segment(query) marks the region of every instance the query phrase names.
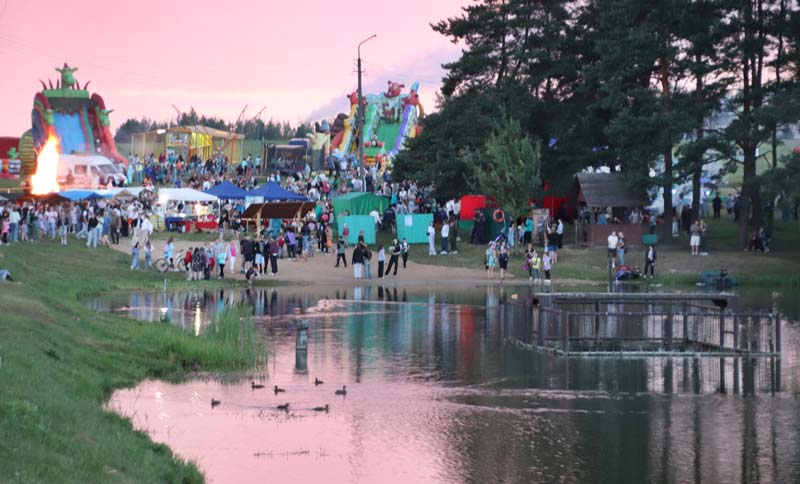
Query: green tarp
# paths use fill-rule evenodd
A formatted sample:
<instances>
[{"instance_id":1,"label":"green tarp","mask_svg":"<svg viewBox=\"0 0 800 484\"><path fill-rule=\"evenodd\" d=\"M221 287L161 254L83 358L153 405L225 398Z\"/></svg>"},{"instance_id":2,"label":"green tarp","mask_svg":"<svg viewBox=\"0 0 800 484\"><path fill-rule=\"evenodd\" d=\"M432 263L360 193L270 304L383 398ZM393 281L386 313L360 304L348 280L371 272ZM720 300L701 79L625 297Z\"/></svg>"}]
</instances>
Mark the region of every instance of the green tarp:
<instances>
[{"instance_id":1,"label":"green tarp","mask_svg":"<svg viewBox=\"0 0 800 484\"><path fill-rule=\"evenodd\" d=\"M345 223L349 230L349 235L347 239L347 244L357 244L359 233L363 229L365 243L369 245L376 243L376 232L375 221L370 215L352 215L338 217L338 233L341 238Z\"/></svg>"},{"instance_id":2,"label":"green tarp","mask_svg":"<svg viewBox=\"0 0 800 484\"><path fill-rule=\"evenodd\" d=\"M397 214L396 218L398 240L407 239L408 243L412 244L417 243L428 243L427 233L427 229L433 219L433 214ZM440 233L437 230L437 235Z\"/></svg>"},{"instance_id":3,"label":"green tarp","mask_svg":"<svg viewBox=\"0 0 800 484\"><path fill-rule=\"evenodd\" d=\"M389 199L385 197L363 192L352 192L346 194L337 196L332 200L334 211L335 219L338 220L340 214L349 211L349 215L367 215L376 207L381 216L389 205Z\"/></svg>"}]
</instances>

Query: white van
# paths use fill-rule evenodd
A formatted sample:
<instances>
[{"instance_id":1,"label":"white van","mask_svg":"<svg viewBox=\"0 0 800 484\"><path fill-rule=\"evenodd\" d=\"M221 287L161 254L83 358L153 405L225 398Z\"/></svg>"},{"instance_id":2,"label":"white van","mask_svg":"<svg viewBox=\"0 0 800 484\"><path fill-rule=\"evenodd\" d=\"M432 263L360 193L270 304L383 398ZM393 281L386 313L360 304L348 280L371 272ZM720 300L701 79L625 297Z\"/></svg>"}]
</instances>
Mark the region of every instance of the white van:
<instances>
[{"instance_id":1,"label":"white van","mask_svg":"<svg viewBox=\"0 0 800 484\"><path fill-rule=\"evenodd\" d=\"M114 179L118 187L127 182L126 177L110 159L100 155L88 155L60 154L59 158L57 178L58 183L72 187L95 188L108 185L109 179Z\"/></svg>"}]
</instances>

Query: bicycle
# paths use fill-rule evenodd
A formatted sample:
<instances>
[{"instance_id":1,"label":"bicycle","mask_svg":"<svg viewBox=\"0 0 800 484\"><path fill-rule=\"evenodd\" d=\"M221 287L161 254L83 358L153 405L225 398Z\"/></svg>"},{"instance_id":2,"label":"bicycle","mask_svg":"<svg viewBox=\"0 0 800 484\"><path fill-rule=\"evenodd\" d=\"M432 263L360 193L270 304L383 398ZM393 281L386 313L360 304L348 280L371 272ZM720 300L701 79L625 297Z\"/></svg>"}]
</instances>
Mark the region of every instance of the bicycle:
<instances>
[{"instance_id":1,"label":"bicycle","mask_svg":"<svg viewBox=\"0 0 800 484\"><path fill-rule=\"evenodd\" d=\"M169 270L170 266L169 260L166 257L162 256L155 260L154 265L157 271L162 272L166 272ZM173 266L173 268L182 272L186 272L188 269L185 261L181 257Z\"/></svg>"}]
</instances>

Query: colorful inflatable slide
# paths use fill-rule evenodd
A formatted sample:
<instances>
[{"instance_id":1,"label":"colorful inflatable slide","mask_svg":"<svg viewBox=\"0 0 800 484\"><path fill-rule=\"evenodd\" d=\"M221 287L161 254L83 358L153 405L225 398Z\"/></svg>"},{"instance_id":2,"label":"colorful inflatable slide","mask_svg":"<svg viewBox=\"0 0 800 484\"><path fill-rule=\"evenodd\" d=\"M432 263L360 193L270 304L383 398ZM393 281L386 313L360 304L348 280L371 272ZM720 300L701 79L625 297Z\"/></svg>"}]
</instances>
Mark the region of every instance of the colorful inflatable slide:
<instances>
[{"instance_id":1,"label":"colorful inflatable slide","mask_svg":"<svg viewBox=\"0 0 800 484\"><path fill-rule=\"evenodd\" d=\"M102 155L116 162L126 163L126 159L117 152L110 126L109 114L112 110L107 110L103 98L97 94L90 94L87 88L89 82L85 83L82 89L73 75L77 68L70 67L65 63L62 68L55 68L61 74L61 78L54 87L51 80L48 85L41 81L43 89L35 95L32 116L32 148L39 152L49 136L54 135L59 138L59 151L65 154L88 155Z\"/></svg>"},{"instance_id":2,"label":"colorful inflatable slide","mask_svg":"<svg viewBox=\"0 0 800 484\"><path fill-rule=\"evenodd\" d=\"M350 106L349 114L340 114L334 122L332 129L328 129L328 123L323 121L321 133L311 134L313 149L320 149L326 156L328 151L335 160L354 157L357 152L359 139L365 139L364 151L367 164L381 163L384 169L389 167L393 158L404 146L406 139L416 137L420 129L419 123L424 114L418 95L419 83L414 81L409 93L401 93L405 85L389 81L387 91L383 93L364 95L365 124L363 137L357 130L357 117L359 113L358 96L356 92L349 94ZM334 136L326 147L325 133ZM318 139L319 143L314 143L314 138Z\"/></svg>"}]
</instances>

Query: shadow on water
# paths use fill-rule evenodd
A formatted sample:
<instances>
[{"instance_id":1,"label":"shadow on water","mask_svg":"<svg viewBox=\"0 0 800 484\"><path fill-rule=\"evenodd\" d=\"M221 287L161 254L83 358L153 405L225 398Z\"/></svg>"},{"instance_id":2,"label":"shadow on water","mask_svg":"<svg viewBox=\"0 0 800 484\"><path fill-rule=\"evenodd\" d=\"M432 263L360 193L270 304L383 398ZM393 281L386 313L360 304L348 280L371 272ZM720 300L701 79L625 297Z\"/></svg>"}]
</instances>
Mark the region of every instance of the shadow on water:
<instances>
[{"instance_id":1,"label":"shadow on water","mask_svg":"<svg viewBox=\"0 0 800 484\"><path fill-rule=\"evenodd\" d=\"M522 350L508 340L531 338L528 310L523 303L532 296L527 288L485 287L441 290L409 287L307 287L121 294L89 302L94 308L138 319L158 321L167 313L169 321L197 334L222 307L243 302L251 306L262 337L270 349L268 366L257 379L266 389L252 390L249 378L200 379L174 384L154 380L116 393L108 405L185 457L196 459L213 482L254 482L268 474L273 482L323 479L327 482L570 482L632 483L645 482L800 482L800 374L797 353L800 335L794 322L786 322L780 391L775 391L775 360L730 358L566 358ZM278 395L269 390L276 384L287 391ZM333 395L343 385L347 385L347 396ZM214 397L223 403L212 409L208 402ZM328 403L330 412L312 410ZM276 407L289 402L289 412Z\"/></svg>"}]
</instances>

